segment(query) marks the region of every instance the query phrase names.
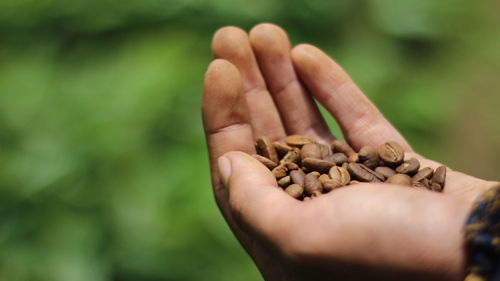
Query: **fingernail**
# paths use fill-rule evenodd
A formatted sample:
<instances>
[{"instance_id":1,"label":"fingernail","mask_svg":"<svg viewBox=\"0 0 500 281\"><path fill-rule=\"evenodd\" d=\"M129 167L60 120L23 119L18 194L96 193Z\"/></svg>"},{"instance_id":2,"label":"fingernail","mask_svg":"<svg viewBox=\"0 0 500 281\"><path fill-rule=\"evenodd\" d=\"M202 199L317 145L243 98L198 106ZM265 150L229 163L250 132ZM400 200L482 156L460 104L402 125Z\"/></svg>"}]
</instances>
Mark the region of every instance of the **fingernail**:
<instances>
[{"instance_id":1,"label":"fingernail","mask_svg":"<svg viewBox=\"0 0 500 281\"><path fill-rule=\"evenodd\" d=\"M218 168L221 179L224 186L228 187L228 182L231 175L231 164L229 159L225 156L222 156L218 158Z\"/></svg>"}]
</instances>

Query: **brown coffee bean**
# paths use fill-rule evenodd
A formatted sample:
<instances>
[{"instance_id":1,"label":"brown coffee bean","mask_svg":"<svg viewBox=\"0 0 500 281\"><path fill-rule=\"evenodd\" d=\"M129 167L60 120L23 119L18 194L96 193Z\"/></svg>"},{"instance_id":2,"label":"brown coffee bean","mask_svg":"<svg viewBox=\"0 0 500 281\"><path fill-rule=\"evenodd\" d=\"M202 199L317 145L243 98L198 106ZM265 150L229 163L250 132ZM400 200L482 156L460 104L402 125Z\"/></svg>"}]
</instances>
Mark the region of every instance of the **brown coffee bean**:
<instances>
[{"instance_id":1,"label":"brown coffee bean","mask_svg":"<svg viewBox=\"0 0 500 281\"><path fill-rule=\"evenodd\" d=\"M401 185L410 186L412 185L412 181L410 177L408 175L399 173L396 173L388 178L386 181L386 183L395 184Z\"/></svg>"},{"instance_id":2,"label":"brown coffee bean","mask_svg":"<svg viewBox=\"0 0 500 281\"><path fill-rule=\"evenodd\" d=\"M430 189L433 191L441 192L443 190L443 186L436 182L431 182L430 185L431 183Z\"/></svg>"},{"instance_id":3,"label":"brown coffee bean","mask_svg":"<svg viewBox=\"0 0 500 281\"><path fill-rule=\"evenodd\" d=\"M379 145L378 152L379 156L387 165L392 166L398 165L403 162L404 158L404 150L398 143L390 141L392 142L387 142L380 146Z\"/></svg>"},{"instance_id":4,"label":"brown coffee bean","mask_svg":"<svg viewBox=\"0 0 500 281\"><path fill-rule=\"evenodd\" d=\"M290 176L286 176L282 178L278 181L278 185L283 188L285 188L291 184L291 178Z\"/></svg>"},{"instance_id":5,"label":"brown coffee bean","mask_svg":"<svg viewBox=\"0 0 500 281\"><path fill-rule=\"evenodd\" d=\"M305 196L303 199L303 201L310 201L312 198L308 196Z\"/></svg>"},{"instance_id":6,"label":"brown coffee bean","mask_svg":"<svg viewBox=\"0 0 500 281\"><path fill-rule=\"evenodd\" d=\"M365 182L380 182L384 180L384 177L362 164L354 163L349 163L347 167L347 169L349 172L352 178Z\"/></svg>"},{"instance_id":7,"label":"brown coffee bean","mask_svg":"<svg viewBox=\"0 0 500 281\"><path fill-rule=\"evenodd\" d=\"M315 140L309 137L300 135L290 135L292 136L288 136L285 138L285 142L290 146L297 147L299 147L299 148L306 144L315 142Z\"/></svg>"},{"instance_id":8,"label":"brown coffee bean","mask_svg":"<svg viewBox=\"0 0 500 281\"><path fill-rule=\"evenodd\" d=\"M288 152L292 150L292 147L286 144L283 144L279 142L276 141L271 144L275 147L275 148L277 152L278 156L280 159L284 157Z\"/></svg>"},{"instance_id":9,"label":"brown coffee bean","mask_svg":"<svg viewBox=\"0 0 500 281\"><path fill-rule=\"evenodd\" d=\"M372 169L376 167L378 164L380 159L377 151L374 147L370 146L365 146L361 148L362 149L358 152L359 158L359 162Z\"/></svg>"},{"instance_id":10,"label":"brown coffee bean","mask_svg":"<svg viewBox=\"0 0 500 281\"><path fill-rule=\"evenodd\" d=\"M304 188L306 193L310 195L311 195L316 191L321 193L322 191L322 185L318 177L315 173L310 173L306 175L304 181Z\"/></svg>"},{"instance_id":11,"label":"brown coffee bean","mask_svg":"<svg viewBox=\"0 0 500 281\"><path fill-rule=\"evenodd\" d=\"M413 178L412 181L412 186L415 187L429 189L431 189L430 181L427 179L425 178L420 181L413 181Z\"/></svg>"},{"instance_id":12,"label":"brown coffee bean","mask_svg":"<svg viewBox=\"0 0 500 281\"><path fill-rule=\"evenodd\" d=\"M259 154L275 162L279 161L277 153L275 148L267 137L258 137L256 141L256 149L258 153Z\"/></svg>"},{"instance_id":13,"label":"brown coffee bean","mask_svg":"<svg viewBox=\"0 0 500 281\"><path fill-rule=\"evenodd\" d=\"M446 173L446 167L444 166L439 166L435 171L433 176L432 177L431 182L439 184L442 187L444 187L445 183Z\"/></svg>"},{"instance_id":14,"label":"brown coffee bean","mask_svg":"<svg viewBox=\"0 0 500 281\"><path fill-rule=\"evenodd\" d=\"M300 169L296 170L292 170L290 173L291 180L294 184L298 184L302 186L304 186L304 183L305 173Z\"/></svg>"},{"instance_id":15,"label":"brown coffee bean","mask_svg":"<svg viewBox=\"0 0 500 281\"><path fill-rule=\"evenodd\" d=\"M327 174L321 174L319 177L320 182L327 181L327 180L331 180L330 176Z\"/></svg>"},{"instance_id":16,"label":"brown coffee bean","mask_svg":"<svg viewBox=\"0 0 500 281\"><path fill-rule=\"evenodd\" d=\"M280 179L286 176L287 176L288 170L288 168L284 165L286 164L281 164L272 170L273 175L277 178L275 179Z\"/></svg>"},{"instance_id":17,"label":"brown coffee bean","mask_svg":"<svg viewBox=\"0 0 500 281\"><path fill-rule=\"evenodd\" d=\"M335 166L333 166L329 171L329 175L332 180L336 181L341 185L339 186L344 186L348 184L351 180L350 174L349 173L347 169L341 167Z\"/></svg>"},{"instance_id":18,"label":"brown coffee bean","mask_svg":"<svg viewBox=\"0 0 500 281\"><path fill-rule=\"evenodd\" d=\"M344 153L336 153L329 155L323 158L325 160L336 163L337 165L341 165L344 163L348 162L348 158L346 157Z\"/></svg>"},{"instance_id":19,"label":"brown coffee bean","mask_svg":"<svg viewBox=\"0 0 500 281\"><path fill-rule=\"evenodd\" d=\"M322 193L319 191L314 191L311 195L310 197L313 198L319 197Z\"/></svg>"},{"instance_id":20,"label":"brown coffee bean","mask_svg":"<svg viewBox=\"0 0 500 281\"><path fill-rule=\"evenodd\" d=\"M332 153L331 149L329 145L320 143L321 144L318 144L320 148L321 154L321 159L325 159L327 156L332 155Z\"/></svg>"},{"instance_id":21,"label":"brown coffee bean","mask_svg":"<svg viewBox=\"0 0 500 281\"><path fill-rule=\"evenodd\" d=\"M355 180L351 180L349 184L350 185L358 184L362 182L360 182Z\"/></svg>"},{"instance_id":22,"label":"brown coffee bean","mask_svg":"<svg viewBox=\"0 0 500 281\"><path fill-rule=\"evenodd\" d=\"M348 158L348 162L351 163L358 163L359 161L359 155L358 153L355 153L351 154Z\"/></svg>"},{"instance_id":23,"label":"brown coffee bean","mask_svg":"<svg viewBox=\"0 0 500 281\"><path fill-rule=\"evenodd\" d=\"M335 166L335 163L333 162L328 161L319 159L311 158L306 158L302 160L302 166L306 168L309 171L317 171L323 173L328 173L329 169L333 166Z\"/></svg>"},{"instance_id":24,"label":"brown coffee bean","mask_svg":"<svg viewBox=\"0 0 500 281\"><path fill-rule=\"evenodd\" d=\"M329 192L334 189L342 186L338 181L331 179L330 179L322 182L321 181L324 193Z\"/></svg>"},{"instance_id":25,"label":"brown coffee bean","mask_svg":"<svg viewBox=\"0 0 500 281\"><path fill-rule=\"evenodd\" d=\"M376 167L374 171L382 175L386 178L388 178L396 173L392 168L387 167L383 166Z\"/></svg>"},{"instance_id":26,"label":"brown coffee bean","mask_svg":"<svg viewBox=\"0 0 500 281\"><path fill-rule=\"evenodd\" d=\"M411 158L411 159L405 161L395 169L397 173L407 174L411 176L416 174L420 167L420 165L419 161L415 158Z\"/></svg>"},{"instance_id":27,"label":"brown coffee bean","mask_svg":"<svg viewBox=\"0 0 500 281\"><path fill-rule=\"evenodd\" d=\"M300 168L296 163L292 162L283 162L285 163L281 163L286 166L289 171L294 170L296 170Z\"/></svg>"},{"instance_id":28,"label":"brown coffee bean","mask_svg":"<svg viewBox=\"0 0 500 281\"><path fill-rule=\"evenodd\" d=\"M275 162L263 156L257 154L253 154L252 157L253 157L263 164L269 169L271 170L275 168L278 165Z\"/></svg>"},{"instance_id":29,"label":"brown coffee bean","mask_svg":"<svg viewBox=\"0 0 500 281\"><path fill-rule=\"evenodd\" d=\"M433 175L433 169L429 167L427 167L420 170L412 177L412 181L416 182L420 182L421 181L424 179L430 179Z\"/></svg>"},{"instance_id":30,"label":"brown coffee bean","mask_svg":"<svg viewBox=\"0 0 500 281\"><path fill-rule=\"evenodd\" d=\"M300 154L300 150L296 148L294 148L286 154L280 161L280 163L290 162L299 163L301 158Z\"/></svg>"},{"instance_id":31,"label":"brown coffee bean","mask_svg":"<svg viewBox=\"0 0 500 281\"><path fill-rule=\"evenodd\" d=\"M311 171L313 172L309 172L309 174L315 175L315 176L319 178L319 177L321 174L317 171Z\"/></svg>"},{"instance_id":32,"label":"brown coffee bean","mask_svg":"<svg viewBox=\"0 0 500 281\"><path fill-rule=\"evenodd\" d=\"M300 152L301 153L301 157L305 159L305 158L309 158L322 159L322 155L320 145L315 143L310 143L303 145Z\"/></svg>"},{"instance_id":33,"label":"brown coffee bean","mask_svg":"<svg viewBox=\"0 0 500 281\"><path fill-rule=\"evenodd\" d=\"M286 186L285 192L294 198L298 199L303 195L304 191L304 190L301 185L296 184L292 184L287 187Z\"/></svg>"},{"instance_id":34,"label":"brown coffee bean","mask_svg":"<svg viewBox=\"0 0 500 281\"><path fill-rule=\"evenodd\" d=\"M347 157L351 156L351 155L356 152L345 142L341 140L333 140L331 146L332 146L332 150L334 153L339 152L340 152L344 153Z\"/></svg>"}]
</instances>

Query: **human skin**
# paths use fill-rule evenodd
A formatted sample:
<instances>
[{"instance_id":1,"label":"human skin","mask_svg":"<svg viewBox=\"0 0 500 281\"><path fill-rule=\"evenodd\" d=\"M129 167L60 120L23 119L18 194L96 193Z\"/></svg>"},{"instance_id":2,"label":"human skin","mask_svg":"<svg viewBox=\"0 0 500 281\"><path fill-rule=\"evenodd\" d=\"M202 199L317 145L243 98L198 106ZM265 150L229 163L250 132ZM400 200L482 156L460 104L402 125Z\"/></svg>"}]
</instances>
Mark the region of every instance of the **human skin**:
<instances>
[{"instance_id":1,"label":"human skin","mask_svg":"<svg viewBox=\"0 0 500 281\"><path fill-rule=\"evenodd\" d=\"M273 140L280 140L291 134L307 135L328 142L334 139L313 101L313 97L321 103L337 121L347 142L356 150L366 145L377 146L389 140L399 142L410 157L416 157L424 167L436 168L441 165L414 152L408 143L362 92L338 64L316 47L304 43L292 48L286 34L280 27L270 24L259 24L248 33L236 27L223 27L215 33L212 46L215 59L209 66L205 76L202 106L203 119L207 141L215 199L230 228L257 266L266 280L463 280L465 263L462 228L472 204L480 193L499 183L482 180L448 169L445 188L442 194L425 190L385 184L362 184L338 189L309 201L302 202L290 197L279 188L272 173L260 163L248 155L255 153L254 140L256 136L266 136Z\"/></svg>"}]
</instances>

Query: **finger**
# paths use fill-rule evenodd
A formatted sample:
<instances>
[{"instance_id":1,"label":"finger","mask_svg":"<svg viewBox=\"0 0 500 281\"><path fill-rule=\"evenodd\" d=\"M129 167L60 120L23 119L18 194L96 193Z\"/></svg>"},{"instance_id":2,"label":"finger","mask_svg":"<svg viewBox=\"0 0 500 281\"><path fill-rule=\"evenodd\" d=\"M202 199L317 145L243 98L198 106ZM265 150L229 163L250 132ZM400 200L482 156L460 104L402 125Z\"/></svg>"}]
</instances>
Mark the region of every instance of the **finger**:
<instances>
[{"instance_id":1,"label":"finger","mask_svg":"<svg viewBox=\"0 0 500 281\"><path fill-rule=\"evenodd\" d=\"M229 152L219 158L219 169L222 179L229 191L229 204L232 216L241 228L264 239L273 239L277 236L273 233L287 233L284 228L292 227L290 223L291 220L287 219L288 214L294 213L298 201L288 195L279 188L273 175L266 167L252 157L247 154L239 152Z\"/></svg>"},{"instance_id":2,"label":"finger","mask_svg":"<svg viewBox=\"0 0 500 281\"><path fill-rule=\"evenodd\" d=\"M335 62L319 49L311 45L303 44L296 47L292 50L292 59L297 72L304 83L309 90L326 108L338 122L347 141L353 146L358 149L365 145L379 145L389 140L395 141L401 144L406 151L411 151L411 147L400 134L385 118L381 113L362 92L342 68Z\"/></svg>"},{"instance_id":3,"label":"finger","mask_svg":"<svg viewBox=\"0 0 500 281\"><path fill-rule=\"evenodd\" d=\"M285 132L278 112L270 95L266 88L264 80L260 72L246 32L236 27L224 27L217 31L214 36L212 44L212 49L216 58L226 59L237 67L242 76L245 95L247 102L248 110L253 130L255 136L259 136L263 135L275 140L285 137Z\"/></svg>"},{"instance_id":4,"label":"finger","mask_svg":"<svg viewBox=\"0 0 500 281\"><path fill-rule=\"evenodd\" d=\"M213 185L216 193L216 197L219 197L222 186L219 179L219 174L216 169L216 159L220 156L229 151L243 151L249 153L254 153L253 137L246 107L246 103L243 93L241 77L237 69L230 63L221 59L216 59L209 66L205 77L203 94L202 107L203 120L207 141L212 172Z\"/></svg>"},{"instance_id":5,"label":"finger","mask_svg":"<svg viewBox=\"0 0 500 281\"><path fill-rule=\"evenodd\" d=\"M325 121L319 111L311 96L307 93L298 79L293 66L290 54L291 49L289 40L286 32L276 25L270 24L259 24L250 31L250 41L258 62L261 71L265 78L269 90L273 97L280 114L282 120L288 134L298 134L305 135L326 140L332 140L333 138Z\"/></svg>"}]
</instances>

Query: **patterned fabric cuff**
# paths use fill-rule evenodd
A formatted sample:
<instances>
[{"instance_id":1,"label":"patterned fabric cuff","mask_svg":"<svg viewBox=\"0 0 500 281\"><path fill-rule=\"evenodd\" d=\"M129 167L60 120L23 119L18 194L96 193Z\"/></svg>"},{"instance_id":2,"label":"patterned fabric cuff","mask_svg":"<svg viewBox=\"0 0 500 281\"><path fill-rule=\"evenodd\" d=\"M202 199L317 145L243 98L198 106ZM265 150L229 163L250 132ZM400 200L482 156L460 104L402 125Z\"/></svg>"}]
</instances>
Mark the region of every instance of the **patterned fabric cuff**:
<instances>
[{"instance_id":1,"label":"patterned fabric cuff","mask_svg":"<svg viewBox=\"0 0 500 281\"><path fill-rule=\"evenodd\" d=\"M500 280L500 185L497 185L484 193L473 206L472 211L466 222L464 231L468 255L467 266L467 272L466 281Z\"/></svg>"}]
</instances>

